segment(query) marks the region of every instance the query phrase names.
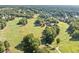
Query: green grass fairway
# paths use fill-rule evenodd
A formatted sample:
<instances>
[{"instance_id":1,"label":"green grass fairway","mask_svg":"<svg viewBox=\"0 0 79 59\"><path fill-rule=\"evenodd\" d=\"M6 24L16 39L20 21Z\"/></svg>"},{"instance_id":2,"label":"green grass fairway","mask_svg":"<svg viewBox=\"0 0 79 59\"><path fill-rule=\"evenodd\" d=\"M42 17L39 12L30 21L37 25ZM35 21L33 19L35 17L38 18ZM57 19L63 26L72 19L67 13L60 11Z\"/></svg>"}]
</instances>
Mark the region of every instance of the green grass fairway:
<instances>
[{"instance_id":1,"label":"green grass fairway","mask_svg":"<svg viewBox=\"0 0 79 59\"><path fill-rule=\"evenodd\" d=\"M5 28L2 30L0 30L0 39L1 41L8 40L10 42L11 46L11 51L14 52L22 52L16 49L15 50L15 46L16 46L22 41L23 37L30 33L33 33L36 38L40 38L41 36L41 34L43 30L45 27L36 27L35 28L34 23L37 18L37 15L35 15L34 18L30 19L28 19L28 24L25 24L27 25L20 27L22 26L17 25L18 22L20 18L16 18L16 19L8 22L6 28Z\"/></svg>"},{"instance_id":2,"label":"green grass fairway","mask_svg":"<svg viewBox=\"0 0 79 59\"><path fill-rule=\"evenodd\" d=\"M27 35L28 34L33 33L35 37L40 39L40 38L42 34L42 31L46 28L44 27L39 27L41 26L38 27L34 26L34 22L37 20L37 16L39 15L35 15L34 18L30 19L28 19L28 24L24 25L26 26L20 26L16 24L19 22L20 18L17 18L14 20L7 22L7 26L2 30L0 30L0 40L3 41L8 40L10 42L11 46L11 51L15 53L16 52L23 52L21 51L16 49L15 47L22 41L23 37ZM62 52L67 52L65 53L72 52L79 52L79 41L70 41L69 39L71 38L67 32L66 31L69 26L69 25L63 22L59 22L58 25L60 29L60 33L59 34L56 38L60 38L61 41L59 45L59 50ZM57 43L53 42L52 46L55 46L56 44ZM51 52L57 53L57 51L51 50Z\"/></svg>"},{"instance_id":3,"label":"green grass fairway","mask_svg":"<svg viewBox=\"0 0 79 59\"><path fill-rule=\"evenodd\" d=\"M63 22L59 22L58 26L60 27L60 32L58 36L55 38L60 38L61 42L59 45L60 49L61 52L65 52L67 53L70 52L68 53L73 52L79 52L79 41L72 41L68 40L70 39L70 36L69 35L66 31L69 26L68 24Z\"/></svg>"}]
</instances>

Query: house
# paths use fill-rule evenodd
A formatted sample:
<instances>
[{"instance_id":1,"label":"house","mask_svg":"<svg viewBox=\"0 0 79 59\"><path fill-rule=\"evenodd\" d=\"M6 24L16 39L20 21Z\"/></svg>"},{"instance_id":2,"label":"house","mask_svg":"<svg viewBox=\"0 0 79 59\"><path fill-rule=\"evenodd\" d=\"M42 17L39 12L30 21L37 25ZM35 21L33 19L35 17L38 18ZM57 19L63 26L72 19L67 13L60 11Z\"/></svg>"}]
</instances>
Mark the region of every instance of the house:
<instances>
[{"instance_id":1,"label":"house","mask_svg":"<svg viewBox=\"0 0 79 59\"><path fill-rule=\"evenodd\" d=\"M51 23L47 21L45 24L48 26L52 26L56 24L55 23Z\"/></svg>"},{"instance_id":2,"label":"house","mask_svg":"<svg viewBox=\"0 0 79 59\"><path fill-rule=\"evenodd\" d=\"M59 17L59 20L63 22L65 21L65 18L63 17Z\"/></svg>"},{"instance_id":3,"label":"house","mask_svg":"<svg viewBox=\"0 0 79 59\"><path fill-rule=\"evenodd\" d=\"M53 26L56 24L54 23L49 24L52 26Z\"/></svg>"}]
</instances>

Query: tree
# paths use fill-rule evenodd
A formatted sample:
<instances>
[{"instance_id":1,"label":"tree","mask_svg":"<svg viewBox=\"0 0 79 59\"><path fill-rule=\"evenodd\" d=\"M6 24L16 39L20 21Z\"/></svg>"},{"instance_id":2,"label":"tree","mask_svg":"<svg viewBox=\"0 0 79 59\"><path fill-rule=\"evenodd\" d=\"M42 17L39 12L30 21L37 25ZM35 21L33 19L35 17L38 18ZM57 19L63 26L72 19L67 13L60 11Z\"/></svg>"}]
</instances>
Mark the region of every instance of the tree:
<instances>
[{"instance_id":1,"label":"tree","mask_svg":"<svg viewBox=\"0 0 79 59\"><path fill-rule=\"evenodd\" d=\"M75 40L73 41L78 40L79 40L79 19L76 19L72 21L71 20L69 28L67 30L69 34L70 34L72 38L69 40Z\"/></svg>"},{"instance_id":2,"label":"tree","mask_svg":"<svg viewBox=\"0 0 79 59\"><path fill-rule=\"evenodd\" d=\"M79 30L75 30L72 34L72 39L71 40L77 41L78 40L79 42Z\"/></svg>"},{"instance_id":3,"label":"tree","mask_svg":"<svg viewBox=\"0 0 79 59\"><path fill-rule=\"evenodd\" d=\"M5 50L8 51L9 51L10 45L11 44L7 41L4 41Z\"/></svg>"},{"instance_id":4,"label":"tree","mask_svg":"<svg viewBox=\"0 0 79 59\"><path fill-rule=\"evenodd\" d=\"M50 27L46 27L44 31L43 30L43 35L42 39L43 43L48 44L46 43L51 44L54 40L54 35L52 31L52 28Z\"/></svg>"},{"instance_id":5,"label":"tree","mask_svg":"<svg viewBox=\"0 0 79 59\"><path fill-rule=\"evenodd\" d=\"M0 29L3 29L6 25L6 21L4 19L0 19Z\"/></svg>"},{"instance_id":6,"label":"tree","mask_svg":"<svg viewBox=\"0 0 79 59\"><path fill-rule=\"evenodd\" d=\"M57 46L60 42L60 39L58 37L56 40Z\"/></svg>"},{"instance_id":7,"label":"tree","mask_svg":"<svg viewBox=\"0 0 79 59\"><path fill-rule=\"evenodd\" d=\"M27 23L27 19L26 18L22 18L21 20L20 18L18 25L26 25Z\"/></svg>"},{"instance_id":8,"label":"tree","mask_svg":"<svg viewBox=\"0 0 79 59\"><path fill-rule=\"evenodd\" d=\"M57 19L53 17L50 17L48 18L44 21L48 21L50 23L58 23L58 20Z\"/></svg>"},{"instance_id":9,"label":"tree","mask_svg":"<svg viewBox=\"0 0 79 59\"><path fill-rule=\"evenodd\" d=\"M55 26L47 26L43 32L42 35L42 43L47 44L51 44L54 40L54 39L59 33L59 29Z\"/></svg>"},{"instance_id":10,"label":"tree","mask_svg":"<svg viewBox=\"0 0 79 59\"><path fill-rule=\"evenodd\" d=\"M34 26L40 26L41 25L41 21L40 20L36 20L34 24L36 25Z\"/></svg>"},{"instance_id":11,"label":"tree","mask_svg":"<svg viewBox=\"0 0 79 59\"><path fill-rule=\"evenodd\" d=\"M44 19L43 19L39 17L38 18L35 22L34 24L37 26L45 27L43 26L45 26L45 22Z\"/></svg>"},{"instance_id":12,"label":"tree","mask_svg":"<svg viewBox=\"0 0 79 59\"><path fill-rule=\"evenodd\" d=\"M22 42L23 50L26 54L27 52L30 53L37 52L38 47L40 44L39 40L34 37L33 34L28 34L28 35L24 37Z\"/></svg>"},{"instance_id":13,"label":"tree","mask_svg":"<svg viewBox=\"0 0 79 59\"><path fill-rule=\"evenodd\" d=\"M0 40L0 53L4 52L4 47L2 42Z\"/></svg>"}]
</instances>

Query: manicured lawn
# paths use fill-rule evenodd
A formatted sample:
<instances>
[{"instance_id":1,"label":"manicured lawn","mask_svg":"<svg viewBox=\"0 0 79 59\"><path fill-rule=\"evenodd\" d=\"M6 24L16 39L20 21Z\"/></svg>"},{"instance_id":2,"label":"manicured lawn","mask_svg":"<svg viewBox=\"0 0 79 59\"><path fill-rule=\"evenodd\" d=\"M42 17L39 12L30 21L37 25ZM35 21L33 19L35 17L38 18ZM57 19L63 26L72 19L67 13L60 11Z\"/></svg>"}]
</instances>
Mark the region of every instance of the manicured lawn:
<instances>
[{"instance_id":1,"label":"manicured lawn","mask_svg":"<svg viewBox=\"0 0 79 59\"><path fill-rule=\"evenodd\" d=\"M6 28L5 28L2 30L0 30L0 39L1 41L8 40L10 42L11 46L12 53L13 52L22 52L18 50L15 48L21 41L22 41L23 37L30 33L33 33L35 37L40 39L42 31L43 31L45 27L36 27L35 28L34 23L37 18L37 15L35 15L34 18L30 19L28 19L28 24L25 24L27 25L20 27L22 26L17 25L18 22L20 18L16 18L16 19L8 22Z\"/></svg>"}]
</instances>

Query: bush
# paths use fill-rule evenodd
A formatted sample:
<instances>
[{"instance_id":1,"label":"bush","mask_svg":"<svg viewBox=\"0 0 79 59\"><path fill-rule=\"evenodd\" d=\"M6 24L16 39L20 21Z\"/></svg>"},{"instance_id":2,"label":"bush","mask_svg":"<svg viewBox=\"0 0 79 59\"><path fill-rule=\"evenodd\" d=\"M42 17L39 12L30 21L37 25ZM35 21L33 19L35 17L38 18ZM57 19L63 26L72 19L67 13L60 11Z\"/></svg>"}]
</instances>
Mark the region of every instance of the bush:
<instances>
[{"instance_id":1,"label":"bush","mask_svg":"<svg viewBox=\"0 0 79 59\"><path fill-rule=\"evenodd\" d=\"M60 39L58 37L56 40L57 46L60 42Z\"/></svg>"},{"instance_id":2,"label":"bush","mask_svg":"<svg viewBox=\"0 0 79 59\"><path fill-rule=\"evenodd\" d=\"M8 41L4 41L4 45L7 50L10 46L9 42Z\"/></svg>"}]
</instances>

